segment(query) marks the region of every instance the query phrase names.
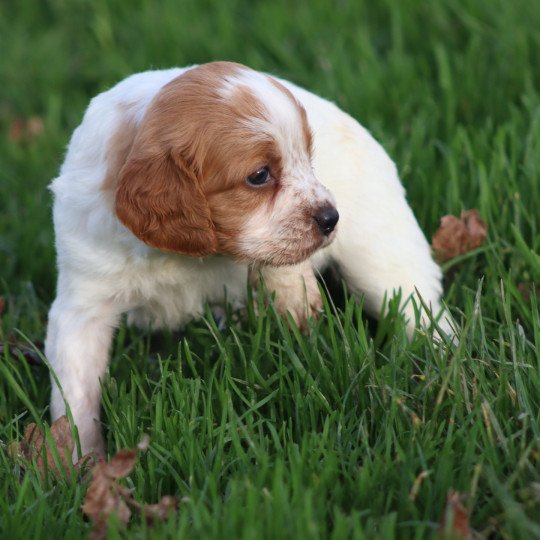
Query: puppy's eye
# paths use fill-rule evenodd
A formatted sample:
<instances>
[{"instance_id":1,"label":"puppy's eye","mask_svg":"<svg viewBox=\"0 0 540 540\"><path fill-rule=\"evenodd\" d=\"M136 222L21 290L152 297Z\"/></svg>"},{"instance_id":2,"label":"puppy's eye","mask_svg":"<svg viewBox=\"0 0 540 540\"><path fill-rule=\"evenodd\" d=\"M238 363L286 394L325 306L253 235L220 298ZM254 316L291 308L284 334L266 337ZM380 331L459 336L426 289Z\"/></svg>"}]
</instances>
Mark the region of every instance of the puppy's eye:
<instances>
[{"instance_id":1,"label":"puppy's eye","mask_svg":"<svg viewBox=\"0 0 540 540\"><path fill-rule=\"evenodd\" d=\"M252 185L257 186L263 185L269 181L271 177L270 172L268 167L263 167L258 170L252 174L247 177L247 182Z\"/></svg>"}]
</instances>

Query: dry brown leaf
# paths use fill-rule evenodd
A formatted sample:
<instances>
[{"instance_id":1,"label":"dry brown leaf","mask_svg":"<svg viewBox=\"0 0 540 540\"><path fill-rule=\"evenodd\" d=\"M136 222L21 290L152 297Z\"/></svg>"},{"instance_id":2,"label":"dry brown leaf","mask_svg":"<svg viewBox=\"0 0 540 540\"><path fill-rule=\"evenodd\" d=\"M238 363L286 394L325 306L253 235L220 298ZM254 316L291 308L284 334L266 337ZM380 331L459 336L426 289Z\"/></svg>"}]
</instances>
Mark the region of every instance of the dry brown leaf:
<instances>
[{"instance_id":1,"label":"dry brown leaf","mask_svg":"<svg viewBox=\"0 0 540 540\"><path fill-rule=\"evenodd\" d=\"M106 524L107 520L111 514L115 513L122 524L127 524L131 516L131 512L125 500L126 498L131 496L129 490L115 481L116 477L110 476L110 464L104 462L100 462L95 465L92 471L92 478L82 506L83 513L89 517L94 523L91 538L102 538L106 530ZM124 469L128 475L131 470Z\"/></svg>"},{"instance_id":2,"label":"dry brown leaf","mask_svg":"<svg viewBox=\"0 0 540 540\"><path fill-rule=\"evenodd\" d=\"M64 415L57 419L51 426L51 435L58 451L60 461L64 470L69 470L68 463L72 464L72 458L75 445L73 439L68 418ZM51 453L49 462L54 461ZM47 448L47 457L49 457L49 448Z\"/></svg>"},{"instance_id":3,"label":"dry brown leaf","mask_svg":"<svg viewBox=\"0 0 540 540\"><path fill-rule=\"evenodd\" d=\"M442 217L440 226L433 236L432 241L432 248L436 255L438 261L442 263L462 254L466 253L481 246L485 240L487 235L487 226L480 216L478 210L473 209L466 211L462 211L460 219L452 215L447 215Z\"/></svg>"},{"instance_id":4,"label":"dry brown leaf","mask_svg":"<svg viewBox=\"0 0 540 540\"><path fill-rule=\"evenodd\" d=\"M41 431L35 423L31 423L26 426L25 432L23 438L22 444L25 444L25 455L29 454L28 455L28 459L31 459L32 455L32 450L39 452L42 447L44 439L43 435Z\"/></svg>"},{"instance_id":5,"label":"dry brown leaf","mask_svg":"<svg viewBox=\"0 0 540 540\"><path fill-rule=\"evenodd\" d=\"M20 118L16 118L11 121L11 124L9 130L9 137L11 141L15 142L19 142L23 139L24 126L24 122Z\"/></svg>"},{"instance_id":6,"label":"dry brown leaf","mask_svg":"<svg viewBox=\"0 0 540 540\"><path fill-rule=\"evenodd\" d=\"M132 471L139 457L136 449L125 449L118 452L108 463L102 462L96 464L92 471L92 478L82 507L83 513L91 519L94 524L90 538L94 540L104 539L106 535L106 526L108 518L114 513L122 524L127 524L131 516L131 508L145 514L147 521L150 525L155 521L164 519L169 513L177 509L177 500L170 496L165 496L157 504L145 504L137 502L128 488L118 483L119 479L128 476ZM147 449L149 444L149 437L145 435L137 447L143 451Z\"/></svg>"},{"instance_id":7,"label":"dry brown leaf","mask_svg":"<svg viewBox=\"0 0 540 540\"><path fill-rule=\"evenodd\" d=\"M0 296L0 318L1 318L5 310L6 302L4 297L2 296Z\"/></svg>"},{"instance_id":8,"label":"dry brown leaf","mask_svg":"<svg viewBox=\"0 0 540 540\"><path fill-rule=\"evenodd\" d=\"M447 499L445 509L439 524L439 536L441 540L469 540L474 538L473 533L469 527L469 516L467 510L463 505L461 495L457 492L450 490L447 495Z\"/></svg>"},{"instance_id":9,"label":"dry brown leaf","mask_svg":"<svg viewBox=\"0 0 540 540\"><path fill-rule=\"evenodd\" d=\"M43 480L49 472L53 477L59 478L65 475L69 477L72 469L72 457L74 448L74 444L68 419L65 415L53 422L50 429L50 441L46 438L41 430L35 423L31 423L26 427L23 439L19 442L14 442L9 445L9 454L15 459L23 457L28 462L34 460ZM80 459L73 467L79 469L93 458L88 455ZM59 463L57 464L54 457L55 450L58 456Z\"/></svg>"},{"instance_id":10,"label":"dry brown leaf","mask_svg":"<svg viewBox=\"0 0 540 540\"><path fill-rule=\"evenodd\" d=\"M112 459L108 465L107 463L106 474L112 479L118 479L127 476L132 470L136 464L137 460L137 452L134 450L120 450Z\"/></svg>"},{"instance_id":11,"label":"dry brown leaf","mask_svg":"<svg viewBox=\"0 0 540 540\"><path fill-rule=\"evenodd\" d=\"M26 120L19 118L14 118L11 122L9 130L9 136L10 140L16 143L31 140L41 135L44 130L44 123L42 118L38 116L32 116Z\"/></svg>"},{"instance_id":12,"label":"dry brown leaf","mask_svg":"<svg viewBox=\"0 0 540 540\"><path fill-rule=\"evenodd\" d=\"M32 116L27 120L26 125L26 133L29 138L34 138L42 134L44 130L44 123L42 118L38 116Z\"/></svg>"},{"instance_id":13,"label":"dry brown leaf","mask_svg":"<svg viewBox=\"0 0 540 540\"><path fill-rule=\"evenodd\" d=\"M132 498L127 501L130 506L144 514L148 525L152 525L155 521L164 519L172 512L176 511L178 506L178 501L175 497L169 496L163 496L159 502L154 504L143 504L139 503Z\"/></svg>"},{"instance_id":14,"label":"dry brown leaf","mask_svg":"<svg viewBox=\"0 0 540 540\"><path fill-rule=\"evenodd\" d=\"M178 506L178 502L176 498L171 496L164 496L157 504L145 504L142 509L143 513L144 513L148 524L151 525L157 520L164 520L171 512L175 512Z\"/></svg>"}]
</instances>

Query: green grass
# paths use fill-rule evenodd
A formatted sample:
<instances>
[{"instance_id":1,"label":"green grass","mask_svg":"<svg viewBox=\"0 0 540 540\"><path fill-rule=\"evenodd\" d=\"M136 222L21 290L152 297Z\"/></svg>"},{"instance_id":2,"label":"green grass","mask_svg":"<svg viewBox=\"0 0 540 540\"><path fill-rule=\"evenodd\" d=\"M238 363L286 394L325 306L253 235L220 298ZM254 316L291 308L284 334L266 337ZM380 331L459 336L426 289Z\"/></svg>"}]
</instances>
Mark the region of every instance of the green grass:
<instances>
[{"instance_id":1,"label":"green grass","mask_svg":"<svg viewBox=\"0 0 540 540\"><path fill-rule=\"evenodd\" d=\"M420 334L410 343L395 312L376 325L366 322L360 306L348 298L337 311L330 302L307 338L291 330L269 310L239 323L230 313L225 331L218 331L210 314L178 334L149 335L122 327L116 336L109 378L104 383L103 420L109 453L136 443L144 431L152 436L151 446L127 481L139 501L152 502L169 493L185 499L176 516L149 530L137 516L127 532L111 521L109 538L435 538L449 488L463 492L474 530L493 538L540 538L540 313L535 293L524 299L522 289L534 290L540 276L540 3L532 0L351 1L147 0L47 1L5 2L0 5L0 293L8 302L0 326L1 343L44 340L48 306L54 295L55 267L48 184L58 169L66 145L90 98L134 71L222 59L236 60L290 79L337 102L373 132L397 162L412 205L427 236L433 234L441 215L477 207L489 225L488 244L456 265L448 265L445 299L459 323L459 345L434 349L428 336ZM41 481L33 466L25 475L8 457L5 445L21 436L29 421L48 421L48 370L32 364L6 351L0 357L0 538L79 538L90 532L80 510L88 480ZM45 133L22 143L11 140L8 132L14 118L42 117Z\"/></svg>"}]
</instances>

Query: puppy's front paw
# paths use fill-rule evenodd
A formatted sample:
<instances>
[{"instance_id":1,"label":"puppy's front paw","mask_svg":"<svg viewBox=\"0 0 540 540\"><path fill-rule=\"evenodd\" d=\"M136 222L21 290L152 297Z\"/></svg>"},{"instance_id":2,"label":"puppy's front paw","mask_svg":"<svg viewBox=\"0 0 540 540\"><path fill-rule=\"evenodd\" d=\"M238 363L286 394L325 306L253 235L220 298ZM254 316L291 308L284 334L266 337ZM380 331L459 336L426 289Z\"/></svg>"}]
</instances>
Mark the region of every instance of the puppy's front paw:
<instances>
[{"instance_id":1,"label":"puppy's front paw","mask_svg":"<svg viewBox=\"0 0 540 540\"><path fill-rule=\"evenodd\" d=\"M300 281L295 287L291 286L281 294L281 292L276 291L276 308L279 313L284 313L289 312L302 333L307 333L309 329L308 322L309 318L317 319L320 315L323 305L321 296L316 279L311 270L310 273L302 275Z\"/></svg>"},{"instance_id":2,"label":"puppy's front paw","mask_svg":"<svg viewBox=\"0 0 540 540\"><path fill-rule=\"evenodd\" d=\"M308 323L308 318L318 318L322 309L322 300L316 279L310 263L307 261L298 265L283 267L272 267L252 268L249 275L250 284L257 290L263 283L269 295L275 292L274 303L277 312L284 315L288 312L303 333L307 333L309 328Z\"/></svg>"}]
</instances>

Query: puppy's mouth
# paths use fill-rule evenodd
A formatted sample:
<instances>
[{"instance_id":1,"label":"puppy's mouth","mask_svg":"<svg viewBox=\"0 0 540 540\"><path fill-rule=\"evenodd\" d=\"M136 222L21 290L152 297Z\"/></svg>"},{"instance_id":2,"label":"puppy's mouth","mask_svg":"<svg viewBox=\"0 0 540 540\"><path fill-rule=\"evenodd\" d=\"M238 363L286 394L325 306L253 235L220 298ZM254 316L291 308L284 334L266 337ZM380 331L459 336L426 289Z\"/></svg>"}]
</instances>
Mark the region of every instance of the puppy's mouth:
<instances>
[{"instance_id":1,"label":"puppy's mouth","mask_svg":"<svg viewBox=\"0 0 540 540\"><path fill-rule=\"evenodd\" d=\"M319 250L329 246L334 240L337 234L337 229L335 223L331 229L323 232L318 227L306 234L301 232L293 237L289 235L287 239L282 239L279 241L269 242L265 255L258 262L272 266L287 266L297 264L303 262Z\"/></svg>"},{"instance_id":2,"label":"puppy's mouth","mask_svg":"<svg viewBox=\"0 0 540 540\"><path fill-rule=\"evenodd\" d=\"M267 223L262 220L262 226L258 221L250 220L241 233L237 232L231 235L224 232L219 233L221 252L230 256L240 262L273 266L288 266L303 262L320 249L329 246L336 237L339 214L333 205L327 204L314 210L304 210L302 215L284 217L278 223L274 222L272 227L266 227Z\"/></svg>"}]
</instances>

